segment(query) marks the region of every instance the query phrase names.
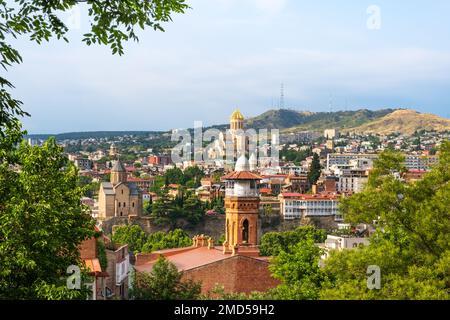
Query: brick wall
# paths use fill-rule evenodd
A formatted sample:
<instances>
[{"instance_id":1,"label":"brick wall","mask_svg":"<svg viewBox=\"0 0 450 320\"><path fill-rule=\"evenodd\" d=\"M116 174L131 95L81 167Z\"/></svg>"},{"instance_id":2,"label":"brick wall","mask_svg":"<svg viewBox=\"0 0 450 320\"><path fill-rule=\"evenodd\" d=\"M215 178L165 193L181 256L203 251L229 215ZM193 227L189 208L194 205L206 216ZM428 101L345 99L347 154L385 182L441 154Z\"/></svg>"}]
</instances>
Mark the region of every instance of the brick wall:
<instances>
[{"instance_id":1,"label":"brick wall","mask_svg":"<svg viewBox=\"0 0 450 320\"><path fill-rule=\"evenodd\" d=\"M183 279L189 279L202 282L202 293L206 294L212 290L218 285L223 286L227 293L237 292L244 293L250 293L254 291L266 291L277 286L280 282L272 277L268 269L269 263L243 256L236 256L187 271L183 272Z\"/></svg>"}]
</instances>

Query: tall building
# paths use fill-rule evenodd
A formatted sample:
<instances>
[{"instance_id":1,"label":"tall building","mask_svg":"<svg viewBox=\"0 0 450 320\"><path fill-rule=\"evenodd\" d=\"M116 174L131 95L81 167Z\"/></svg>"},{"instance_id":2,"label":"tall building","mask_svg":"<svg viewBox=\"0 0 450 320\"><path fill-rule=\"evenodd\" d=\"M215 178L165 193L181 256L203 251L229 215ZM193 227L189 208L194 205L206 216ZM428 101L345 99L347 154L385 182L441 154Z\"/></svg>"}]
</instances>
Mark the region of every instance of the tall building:
<instances>
[{"instance_id":1,"label":"tall building","mask_svg":"<svg viewBox=\"0 0 450 320\"><path fill-rule=\"evenodd\" d=\"M99 206L98 217L101 219L105 219L113 217L118 217L141 216L143 208L142 199L142 195L140 190L135 183L129 182L127 180L127 173L125 168L121 162L117 159L111 171L110 182L103 182L100 187L99 196Z\"/></svg>"},{"instance_id":2,"label":"tall building","mask_svg":"<svg viewBox=\"0 0 450 320\"><path fill-rule=\"evenodd\" d=\"M114 158L118 156L119 155L118 150L118 149L114 143L112 143L110 147L109 154L110 157Z\"/></svg>"},{"instance_id":3,"label":"tall building","mask_svg":"<svg viewBox=\"0 0 450 320\"><path fill-rule=\"evenodd\" d=\"M231 141L233 149L234 158L237 159L242 155L246 155L248 151L248 147L249 141L245 134L244 127L244 122L245 118L237 108L232 114L230 120L230 127Z\"/></svg>"},{"instance_id":4,"label":"tall building","mask_svg":"<svg viewBox=\"0 0 450 320\"><path fill-rule=\"evenodd\" d=\"M226 224L225 233L224 252L233 252L241 247L247 248L258 245L258 238L257 234L258 226L259 204L260 200L258 189L257 182L263 178L251 172L249 163L243 154L236 163L235 171L223 177L226 187L225 207L226 209Z\"/></svg>"}]
</instances>

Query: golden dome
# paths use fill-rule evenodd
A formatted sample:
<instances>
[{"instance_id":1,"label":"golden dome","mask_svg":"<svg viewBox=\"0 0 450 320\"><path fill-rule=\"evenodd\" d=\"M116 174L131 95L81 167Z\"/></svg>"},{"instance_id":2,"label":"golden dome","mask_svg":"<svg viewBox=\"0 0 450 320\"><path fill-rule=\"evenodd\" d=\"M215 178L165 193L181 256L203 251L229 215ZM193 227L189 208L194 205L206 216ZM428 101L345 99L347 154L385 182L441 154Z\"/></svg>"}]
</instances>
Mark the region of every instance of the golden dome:
<instances>
[{"instance_id":1,"label":"golden dome","mask_svg":"<svg viewBox=\"0 0 450 320\"><path fill-rule=\"evenodd\" d=\"M240 109L236 109L232 114L231 116L231 120L239 120L243 121L244 120L244 116L242 114L239 110Z\"/></svg>"}]
</instances>

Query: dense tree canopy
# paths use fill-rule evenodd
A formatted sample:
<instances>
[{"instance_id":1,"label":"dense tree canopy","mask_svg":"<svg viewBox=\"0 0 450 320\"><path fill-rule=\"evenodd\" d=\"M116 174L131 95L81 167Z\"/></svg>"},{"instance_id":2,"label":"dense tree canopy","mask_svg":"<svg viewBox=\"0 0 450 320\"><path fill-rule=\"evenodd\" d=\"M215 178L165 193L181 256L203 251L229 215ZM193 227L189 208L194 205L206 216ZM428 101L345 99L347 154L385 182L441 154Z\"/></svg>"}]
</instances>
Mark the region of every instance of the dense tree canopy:
<instances>
[{"instance_id":1,"label":"dense tree canopy","mask_svg":"<svg viewBox=\"0 0 450 320\"><path fill-rule=\"evenodd\" d=\"M410 183L403 182L399 173L404 171L402 155L389 150L384 152L376 162L367 187L363 192L344 199L341 208L345 219L352 223L374 223L378 230L371 237L369 246L352 250L336 251L330 252L330 257L325 260L323 269L317 267L321 253L312 240L302 241L296 245L273 252L276 256L271 267L275 277L282 281L282 285L268 294L271 298L293 299L449 299L450 281L450 196L450 142L445 142L440 148L438 164L419 181ZM369 266L376 266L380 268L381 276L381 289L369 289L367 283ZM273 240L271 235L268 247L276 247L280 241Z\"/></svg>"},{"instance_id":2,"label":"dense tree canopy","mask_svg":"<svg viewBox=\"0 0 450 320\"><path fill-rule=\"evenodd\" d=\"M281 251L288 252L294 246L301 242L306 240L311 239L316 243L320 243L324 241L326 237L326 233L325 230L320 230L315 228L311 226L306 226L304 227L300 227L295 230L291 231L283 232L271 232L264 234L261 239L260 250L261 255L266 256L277 256Z\"/></svg>"},{"instance_id":3,"label":"dense tree canopy","mask_svg":"<svg viewBox=\"0 0 450 320\"><path fill-rule=\"evenodd\" d=\"M182 274L177 270L176 266L171 263L163 257L160 257L153 267L151 273L137 273L134 282L133 289L131 292L132 299L141 300L195 300L200 296L201 288L201 284L188 280L182 280Z\"/></svg>"},{"instance_id":4,"label":"dense tree canopy","mask_svg":"<svg viewBox=\"0 0 450 320\"><path fill-rule=\"evenodd\" d=\"M41 147L32 147L23 142L14 153L16 163L20 166L20 170L11 170L7 162L0 164L0 298L46 298L58 291L57 297L67 293L66 297L73 297L73 293L65 292L65 282L61 282L60 277L66 276L66 269L71 265L80 265L78 245L84 240L93 235L93 221L80 202L84 190L79 186L77 170L63 154L61 148L51 139Z\"/></svg>"},{"instance_id":5,"label":"dense tree canopy","mask_svg":"<svg viewBox=\"0 0 450 320\"><path fill-rule=\"evenodd\" d=\"M176 229L168 232L157 232L146 235L145 233L139 225L126 225L115 228L112 238L113 242L120 244L128 244L131 252L138 253L142 252L149 253L158 250L183 247L187 247L192 244L192 240L187 233L180 229Z\"/></svg>"}]
</instances>

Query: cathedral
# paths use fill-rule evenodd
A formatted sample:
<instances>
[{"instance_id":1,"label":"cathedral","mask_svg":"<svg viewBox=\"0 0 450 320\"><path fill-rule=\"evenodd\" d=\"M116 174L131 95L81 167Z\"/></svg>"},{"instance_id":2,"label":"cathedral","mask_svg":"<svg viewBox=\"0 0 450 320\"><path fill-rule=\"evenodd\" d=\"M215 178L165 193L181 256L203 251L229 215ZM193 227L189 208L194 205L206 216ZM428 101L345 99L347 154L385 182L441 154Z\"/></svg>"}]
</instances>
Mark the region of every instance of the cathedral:
<instances>
[{"instance_id":1,"label":"cathedral","mask_svg":"<svg viewBox=\"0 0 450 320\"><path fill-rule=\"evenodd\" d=\"M142 200L142 194L136 184L134 183L127 182L127 172L120 160L117 160L111 170L110 182L103 182L100 187L99 194L99 206L98 217L101 219L107 219L113 217L121 217L142 216L143 205Z\"/></svg>"},{"instance_id":2,"label":"cathedral","mask_svg":"<svg viewBox=\"0 0 450 320\"><path fill-rule=\"evenodd\" d=\"M256 150L251 151L250 148L249 138L245 133L245 129L244 125L245 119L240 110L236 109L232 114L230 118L230 126L226 135L222 132L220 133L219 138L215 142L214 147L208 150L208 156L210 159L223 160L225 157L229 165L234 165L235 161L242 155L249 156L250 160L251 171L255 170L257 166L257 158L255 154Z\"/></svg>"}]
</instances>

